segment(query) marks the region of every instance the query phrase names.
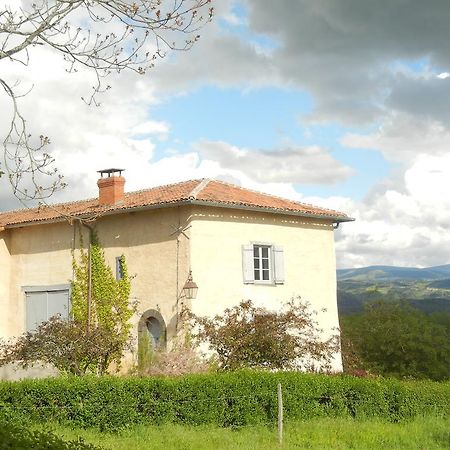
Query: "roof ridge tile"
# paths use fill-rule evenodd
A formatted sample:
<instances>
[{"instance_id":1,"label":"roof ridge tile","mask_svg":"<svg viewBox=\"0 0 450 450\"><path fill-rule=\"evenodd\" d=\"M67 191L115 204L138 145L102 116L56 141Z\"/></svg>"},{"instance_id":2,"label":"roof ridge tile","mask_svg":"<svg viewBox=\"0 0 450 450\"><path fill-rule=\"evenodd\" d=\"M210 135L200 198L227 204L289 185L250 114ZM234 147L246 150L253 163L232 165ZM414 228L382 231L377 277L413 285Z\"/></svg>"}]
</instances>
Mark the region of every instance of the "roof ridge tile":
<instances>
[{"instance_id":1,"label":"roof ridge tile","mask_svg":"<svg viewBox=\"0 0 450 450\"><path fill-rule=\"evenodd\" d=\"M197 186L190 192L188 197L190 200L194 200L196 199L198 194L207 186L210 181L213 181L209 178L203 178Z\"/></svg>"}]
</instances>

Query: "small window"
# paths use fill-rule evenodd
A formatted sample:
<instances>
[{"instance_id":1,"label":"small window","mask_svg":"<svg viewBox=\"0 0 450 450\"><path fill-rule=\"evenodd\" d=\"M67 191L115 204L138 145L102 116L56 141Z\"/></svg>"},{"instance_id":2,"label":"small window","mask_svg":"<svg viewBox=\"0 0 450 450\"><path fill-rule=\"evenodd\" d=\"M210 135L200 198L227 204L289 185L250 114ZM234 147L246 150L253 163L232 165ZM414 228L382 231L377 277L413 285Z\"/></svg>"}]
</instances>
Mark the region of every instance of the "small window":
<instances>
[{"instance_id":1,"label":"small window","mask_svg":"<svg viewBox=\"0 0 450 450\"><path fill-rule=\"evenodd\" d=\"M242 247L243 275L244 283L248 284L252 283L271 284L284 284L284 263L283 248L275 245L254 243L256 244L244 245Z\"/></svg>"},{"instance_id":2,"label":"small window","mask_svg":"<svg viewBox=\"0 0 450 450\"><path fill-rule=\"evenodd\" d=\"M120 257L116 257L116 280L120 280L123 279L123 263L122 256L118 256Z\"/></svg>"}]
</instances>

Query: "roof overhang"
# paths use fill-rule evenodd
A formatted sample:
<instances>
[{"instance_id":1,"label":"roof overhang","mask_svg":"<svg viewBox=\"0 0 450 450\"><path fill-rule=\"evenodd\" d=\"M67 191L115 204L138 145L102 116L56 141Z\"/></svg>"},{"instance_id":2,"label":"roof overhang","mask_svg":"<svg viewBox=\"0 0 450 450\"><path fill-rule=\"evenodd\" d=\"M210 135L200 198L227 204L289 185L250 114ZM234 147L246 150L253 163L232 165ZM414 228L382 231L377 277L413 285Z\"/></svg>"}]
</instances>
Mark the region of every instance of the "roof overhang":
<instances>
[{"instance_id":1,"label":"roof overhang","mask_svg":"<svg viewBox=\"0 0 450 450\"><path fill-rule=\"evenodd\" d=\"M272 208L261 207L248 205L232 204L226 204L219 202L214 202L197 200L193 200L189 202L195 205L217 207L221 208L246 210L283 215L289 215L302 217L309 218L314 218L319 219L328 220L334 223L348 222L356 220L354 218L321 214L314 214L305 212L289 210L283 210Z\"/></svg>"},{"instance_id":2,"label":"roof overhang","mask_svg":"<svg viewBox=\"0 0 450 450\"><path fill-rule=\"evenodd\" d=\"M290 210L284 210L273 208L239 204L217 202L204 200L186 199L185 200L141 206L108 210L102 213L96 213L94 220L92 214L81 214L72 216L74 221L85 220L90 220L94 221L98 218L119 214L166 208L191 205L243 210L249 211L292 216L325 220L334 223L350 222L355 220L354 218L343 216L323 214L315 214L306 212ZM57 217L57 218L34 221L22 222L8 225L0 226L0 231L6 229L37 225L66 222L68 221L67 217Z\"/></svg>"}]
</instances>

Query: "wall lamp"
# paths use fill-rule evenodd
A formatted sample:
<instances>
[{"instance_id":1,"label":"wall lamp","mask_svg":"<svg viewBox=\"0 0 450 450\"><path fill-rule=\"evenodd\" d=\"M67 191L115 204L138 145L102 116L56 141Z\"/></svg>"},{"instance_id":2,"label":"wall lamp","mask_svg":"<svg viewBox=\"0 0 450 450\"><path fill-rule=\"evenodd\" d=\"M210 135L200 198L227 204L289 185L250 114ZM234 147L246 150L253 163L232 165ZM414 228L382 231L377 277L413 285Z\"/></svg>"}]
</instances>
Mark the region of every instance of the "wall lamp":
<instances>
[{"instance_id":1,"label":"wall lamp","mask_svg":"<svg viewBox=\"0 0 450 450\"><path fill-rule=\"evenodd\" d=\"M198 286L197 285L193 280L192 276L192 272L190 269L189 273L188 278L186 282L183 287L183 291L187 299L195 299L197 295L198 290Z\"/></svg>"}]
</instances>

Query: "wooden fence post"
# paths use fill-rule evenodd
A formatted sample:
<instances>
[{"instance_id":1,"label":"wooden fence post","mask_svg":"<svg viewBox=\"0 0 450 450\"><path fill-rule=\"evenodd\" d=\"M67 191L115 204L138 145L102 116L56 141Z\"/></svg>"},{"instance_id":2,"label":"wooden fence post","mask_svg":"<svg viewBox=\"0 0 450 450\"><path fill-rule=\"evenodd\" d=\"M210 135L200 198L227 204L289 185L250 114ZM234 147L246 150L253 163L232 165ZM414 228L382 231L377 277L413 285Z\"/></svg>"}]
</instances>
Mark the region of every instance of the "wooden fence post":
<instances>
[{"instance_id":1,"label":"wooden fence post","mask_svg":"<svg viewBox=\"0 0 450 450\"><path fill-rule=\"evenodd\" d=\"M283 439L283 403L282 394L281 383L278 383L278 437L279 445L282 445Z\"/></svg>"}]
</instances>

